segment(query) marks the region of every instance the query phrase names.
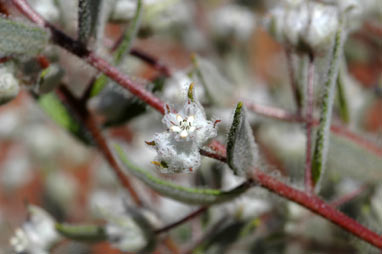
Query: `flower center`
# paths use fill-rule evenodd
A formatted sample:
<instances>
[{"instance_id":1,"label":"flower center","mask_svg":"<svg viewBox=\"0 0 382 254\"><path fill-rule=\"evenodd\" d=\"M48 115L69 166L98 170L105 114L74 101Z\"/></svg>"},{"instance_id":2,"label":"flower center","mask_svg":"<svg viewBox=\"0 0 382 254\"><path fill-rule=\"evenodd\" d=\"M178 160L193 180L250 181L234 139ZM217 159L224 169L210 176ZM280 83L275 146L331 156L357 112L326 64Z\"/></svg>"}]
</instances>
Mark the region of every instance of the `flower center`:
<instances>
[{"instance_id":1,"label":"flower center","mask_svg":"<svg viewBox=\"0 0 382 254\"><path fill-rule=\"evenodd\" d=\"M187 117L183 119L183 117L179 115L176 116L177 124L173 123L172 122L173 126L169 127L172 132L180 133L179 134L181 138L185 138L191 133L194 131L195 131L195 127L192 125L194 120L194 116L192 115Z\"/></svg>"}]
</instances>

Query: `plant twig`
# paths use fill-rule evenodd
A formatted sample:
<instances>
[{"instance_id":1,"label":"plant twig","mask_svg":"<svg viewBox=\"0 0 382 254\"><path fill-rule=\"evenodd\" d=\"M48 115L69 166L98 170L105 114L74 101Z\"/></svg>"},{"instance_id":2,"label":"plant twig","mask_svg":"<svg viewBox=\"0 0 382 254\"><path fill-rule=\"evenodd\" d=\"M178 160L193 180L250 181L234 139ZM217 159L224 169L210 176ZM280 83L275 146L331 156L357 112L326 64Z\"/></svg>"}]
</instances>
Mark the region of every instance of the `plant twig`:
<instances>
[{"instance_id":1,"label":"plant twig","mask_svg":"<svg viewBox=\"0 0 382 254\"><path fill-rule=\"evenodd\" d=\"M265 188L283 197L301 205L306 208L332 222L346 231L363 240L379 248L382 248L382 237L376 233L365 227L353 219L347 216L322 200L315 196L293 188L268 175L259 169L255 169L253 175L253 179Z\"/></svg>"},{"instance_id":2,"label":"plant twig","mask_svg":"<svg viewBox=\"0 0 382 254\"><path fill-rule=\"evenodd\" d=\"M267 117L283 121L292 122L305 122L304 118L288 112L283 109L278 108L274 107L266 106L250 102L245 103L249 110L253 112L261 115ZM333 124L330 127L330 131L338 135L346 138L353 142L378 156L382 156L382 147L377 146L376 144L353 132L343 125ZM316 118L313 121L313 126L318 126L319 122Z\"/></svg>"},{"instance_id":3,"label":"plant twig","mask_svg":"<svg viewBox=\"0 0 382 254\"><path fill-rule=\"evenodd\" d=\"M283 121L292 122L303 122L304 118L298 115L289 112L283 109L277 108L275 107L262 105L254 103L247 101L244 100L244 103L248 109L249 110L256 113L261 115L267 117Z\"/></svg>"},{"instance_id":4,"label":"plant twig","mask_svg":"<svg viewBox=\"0 0 382 254\"><path fill-rule=\"evenodd\" d=\"M354 199L355 198L364 191L365 191L367 187L366 185L363 185L361 186L355 190L340 197L329 203L334 207L338 207Z\"/></svg>"},{"instance_id":5,"label":"plant twig","mask_svg":"<svg viewBox=\"0 0 382 254\"><path fill-rule=\"evenodd\" d=\"M76 115L82 120L84 124L91 134L95 141L99 149L109 163L114 172L121 183L123 187L127 189L135 203L139 206L143 205L137 193L134 189L129 179L125 174L114 157L94 118L86 109L71 93L65 86L62 86L57 89L57 94L65 101L71 106L72 111L77 113Z\"/></svg>"},{"instance_id":6,"label":"plant twig","mask_svg":"<svg viewBox=\"0 0 382 254\"><path fill-rule=\"evenodd\" d=\"M183 218L175 222L154 231L156 235L157 234L160 234L168 231L184 223L189 221L194 218L204 213L208 208L208 206L203 206L196 210L191 213Z\"/></svg>"},{"instance_id":7,"label":"plant twig","mask_svg":"<svg viewBox=\"0 0 382 254\"><path fill-rule=\"evenodd\" d=\"M172 74L172 73L169 67L162 63L156 58L148 53L138 48L133 48L130 50L130 54L140 59L150 65L150 66L164 74L166 77L170 77Z\"/></svg>"}]
</instances>

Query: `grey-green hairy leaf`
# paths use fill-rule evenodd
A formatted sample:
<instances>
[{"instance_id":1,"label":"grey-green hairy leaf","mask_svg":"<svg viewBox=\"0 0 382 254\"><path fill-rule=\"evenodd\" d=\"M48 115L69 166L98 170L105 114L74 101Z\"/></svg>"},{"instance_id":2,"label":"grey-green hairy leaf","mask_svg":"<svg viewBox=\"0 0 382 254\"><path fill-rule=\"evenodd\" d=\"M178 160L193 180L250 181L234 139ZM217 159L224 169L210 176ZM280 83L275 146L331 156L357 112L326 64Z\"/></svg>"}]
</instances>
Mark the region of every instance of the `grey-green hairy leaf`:
<instances>
[{"instance_id":1,"label":"grey-green hairy leaf","mask_svg":"<svg viewBox=\"0 0 382 254\"><path fill-rule=\"evenodd\" d=\"M78 241L93 242L97 242L104 241L108 238L107 237L105 230L103 226L93 225L81 225L63 224L57 223L55 227L58 232L63 236L72 240Z\"/></svg>"},{"instance_id":2,"label":"grey-green hairy leaf","mask_svg":"<svg viewBox=\"0 0 382 254\"><path fill-rule=\"evenodd\" d=\"M48 42L49 36L47 32L41 28L15 21L10 20L0 16L0 56L16 55L25 56L32 56L36 55L42 51Z\"/></svg>"},{"instance_id":3,"label":"grey-green hairy leaf","mask_svg":"<svg viewBox=\"0 0 382 254\"><path fill-rule=\"evenodd\" d=\"M98 14L100 11L101 0L79 0L78 17L78 38L81 42L86 43L94 32L96 31L95 27L97 22L98 16Z\"/></svg>"},{"instance_id":4,"label":"grey-green hairy leaf","mask_svg":"<svg viewBox=\"0 0 382 254\"><path fill-rule=\"evenodd\" d=\"M153 226L151 224L147 218L137 209L132 207L128 207L128 211L132 218L135 222L140 228L146 240L147 244L139 253L143 253L152 252L156 245L156 238Z\"/></svg>"},{"instance_id":5,"label":"grey-green hairy leaf","mask_svg":"<svg viewBox=\"0 0 382 254\"><path fill-rule=\"evenodd\" d=\"M120 64L124 56L129 53L133 42L136 36L140 23L142 12L142 0L138 0L136 9L135 14L132 20L131 21L129 26L125 33L123 40L117 49L114 55L114 57L116 64Z\"/></svg>"},{"instance_id":6,"label":"grey-green hairy leaf","mask_svg":"<svg viewBox=\"0 0 382 254\"><path fill-rule=\"evenodd\" d=\"M252 168L258 159L258 150L253 136L252 131L246 116L247 113L241 101L237 105L234 115L233 120L228 137L227 150L227 162L230 167L236 175L245 176L250 173L251 166Z\"/></svg>"},{"instance_id":7,"label":"grey-green hairy leaf","mask_svg":"<svg viewBox=\"0 0 382 254\"><path fill-rule=\"evenodd\" d=\"M342 56L345 33L342 24L337 30L335 37L334 46L332 54L328 71L327 80L324 85L321 106L320 124L319 125L316 137L313 157L312 166L312 179L315 186L320 186L316 183L318 183L325 169L325 165L327 157L329 142L329 137L331 120L333 104L337 79Z\"/></svg>"},{"instance_id":8,"label":"grey-green hairy leaf","mask_svg":"<svg viewBox=\"0 0 382 254\"><path fill-rule=\"evenodd\" d=\"M173 183L156 177L149 173L148 171L141 169L128 160L120 146L115 145L115 150L117 155L127 170L154 190L163 195L179 201L185 203L190 204L209 205L224 202L232 199L238 196L244 192L251 187L249 183L245 183L233 189L228 191L224 191L215 189L194 188L177 185Z\"/></svg>"},{"instance_id":9,"label":"grey-green hairy leaf","mask_svg":"<svg viewBox=\"0 0 382 254\"><path fill-rule=\"evenodd\" d=\"M350 117L348 103L346 95L345 86L343 76L343 70L339 70L339 73L337 79L337 97L339 112L341 118L344 123L349 123L350 121Z\"/></svg>"}]
</instances>

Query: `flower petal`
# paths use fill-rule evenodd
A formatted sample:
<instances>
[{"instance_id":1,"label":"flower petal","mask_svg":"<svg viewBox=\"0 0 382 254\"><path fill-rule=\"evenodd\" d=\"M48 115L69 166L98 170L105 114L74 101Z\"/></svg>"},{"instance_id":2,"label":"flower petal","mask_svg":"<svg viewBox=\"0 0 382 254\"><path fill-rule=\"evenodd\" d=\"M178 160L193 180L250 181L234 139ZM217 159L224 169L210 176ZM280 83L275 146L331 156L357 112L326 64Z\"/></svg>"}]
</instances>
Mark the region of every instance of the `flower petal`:
<instances>
[{"instance_id":1,"label":"flower petal","mask_svg":"<svg viewBox=\"0 0 382 254\"><path fill-rule=\"evenodd\" d=\"M179 132L177 133L181 132L181 128L177 126L171 126L170 129L172 132Z\"/></svg>"}]
</instances>

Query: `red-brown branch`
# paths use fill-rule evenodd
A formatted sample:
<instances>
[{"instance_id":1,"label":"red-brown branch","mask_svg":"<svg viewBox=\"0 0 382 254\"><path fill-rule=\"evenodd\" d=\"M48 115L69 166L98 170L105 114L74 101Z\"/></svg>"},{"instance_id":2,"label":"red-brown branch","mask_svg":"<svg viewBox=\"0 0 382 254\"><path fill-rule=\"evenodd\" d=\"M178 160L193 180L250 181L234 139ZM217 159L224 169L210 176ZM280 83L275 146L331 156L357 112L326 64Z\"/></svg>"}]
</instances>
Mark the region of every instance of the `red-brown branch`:
<instances>
[{"instance_id":1,"label":"red-brown branch","mask_svg":"<svg viewBox=\"0 0 382 254\"><path fill-rule=\"evenodd\" d=\"M160 234L168 231L198 216L204 213L208 208L207 206L203 206L205 207L201 207L183 218L162 228L155 230L155 234Z\"/></svg>"},{"instance_id":2,"label":"red-brown branch","mask_svg":"<svg viewBox=\"0 0 382 254\"><path fill-rule=\"evenodd\" d=\"M292 122L303 122L304 118L298 115L289 112L283 109L277 108L275 107L262 105L254 103L248 101L244 101L245 104L248 109L253 112L263 116L283 121Z\"/></svg>"},{"instance_id":3,"label":"red-brown branch","mask_svg":"<svg viewBox=\"0 0 382 254\"><path fill-rule=\"evenodd\" d=\"M269 190L281 196L301 205L315 213L329 220L342 228L348 232L379 248L382 248L382 237L357 222L315 196L303 192L293 188L283 183L268 175L259 169L255 169L253 175L254 180Z\"/></svg>"},{"instance_id":4,"label":"red-brown branch","mask_svg":"<svg viewBox=\"0 0 382 254\"><path fill-rule=\"evenodd\" d=\"M283 121L301 123L305 122L305 118L298 116L287 111L283 109L278 108L269 106L266 106L250 102L245 102L245 104L249 110L257 114L267 117ZM346 127L342 125L332 124L330 128L331 132L332 132L338 135L346 138L353 142L378 156L382 156L382 147L377 146L376 144L361 136L353 132ZM317 126L319 123L317 119L313 119L313 126Z\"/></svg>"},{"instance_id":5,"label":"red-brown branch","mask_svg":"<svg viewBox=\"0 0 382 254\"><path fill-rule=\"evenodd\" d=\"M114 157L108 145L99 128L97 123L94 118L86 109L79 100L77 100L65 86L62 86L57 89L57 93L60 98L67 103L70 108L79 120L80 119L92 136L98 148L101 152L110 165L115 174L122 185L130 194L133 200L138 206L142 206L143 204L129 179L123 171Z\"/></svg>"},{"instance_id":6,"label":"red-brown branch","mask_svg":"<svg viewBox=\"0 0 382 254\"><path fill-rule=\"evenodd\" d=\"M350 233L379 248L382 248L382 238L376 233L370 230L326 203L314 195L308 194L289 186L273 177L258 169L254 169L253 178L258 184L280 196L297 203L334 223ZM81 44L73 40L46 22L27 4L25 0L12 0L19 10L38 25L49 28L52 34L52 38L53 42L82 58L102 72L121 85L129 89L132 93L163 114L163 103L152 94L146 91L138 85L133 83L127 76L121 73L115 68L111 66L104 60L100 58L88 50Z\"/></svg>"}]
</instances>

